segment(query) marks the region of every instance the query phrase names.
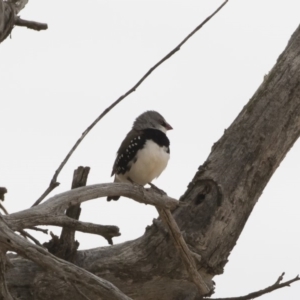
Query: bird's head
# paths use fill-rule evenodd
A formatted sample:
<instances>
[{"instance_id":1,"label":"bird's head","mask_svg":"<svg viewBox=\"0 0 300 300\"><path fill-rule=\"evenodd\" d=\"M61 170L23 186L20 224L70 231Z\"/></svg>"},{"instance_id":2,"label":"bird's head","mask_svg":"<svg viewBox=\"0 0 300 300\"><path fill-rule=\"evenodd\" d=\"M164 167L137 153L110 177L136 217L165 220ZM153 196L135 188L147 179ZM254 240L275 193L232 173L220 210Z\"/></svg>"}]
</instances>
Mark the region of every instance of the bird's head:
<instances>
[{"instance_id":1,"label":"bird's head","mask_svg":"<svg viewBox=\"0 0 300 300\"><path fill-rule=\"evenodd\" d=\"M173 129L166 121L162 115L155 111L147 111L137 117L133 125L133 129L139 130L143 130L149 128L157 129L160 130L165 133L169 130Z\"/></svg>"}]
</instances>

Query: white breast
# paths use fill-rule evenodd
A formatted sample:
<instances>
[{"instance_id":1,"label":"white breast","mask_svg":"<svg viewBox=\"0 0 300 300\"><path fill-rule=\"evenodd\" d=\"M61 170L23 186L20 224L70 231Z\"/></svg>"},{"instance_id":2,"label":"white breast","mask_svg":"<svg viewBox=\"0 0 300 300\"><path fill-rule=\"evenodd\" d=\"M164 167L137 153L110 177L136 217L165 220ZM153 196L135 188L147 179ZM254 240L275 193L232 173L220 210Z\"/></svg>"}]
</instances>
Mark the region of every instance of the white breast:
<instances>
[{"instance_id":1,"label":"white breast","mask_svg":"<svg viewBox=\"0 0 300 300\"><path fill-rule=\"evenodd\" d=\"M166 152L168 148L164 147L161 147L157 144L151 140L148 140L144 146L144 148L138 151L136 158L137 158L135 163L133 163L129 171L123 175L118 175L117 181L124 181L128 176L134 182L139 184L144 185L151 181L159 176L166 167L169 159L169 153Z\"/></svg>"}]
</instances>

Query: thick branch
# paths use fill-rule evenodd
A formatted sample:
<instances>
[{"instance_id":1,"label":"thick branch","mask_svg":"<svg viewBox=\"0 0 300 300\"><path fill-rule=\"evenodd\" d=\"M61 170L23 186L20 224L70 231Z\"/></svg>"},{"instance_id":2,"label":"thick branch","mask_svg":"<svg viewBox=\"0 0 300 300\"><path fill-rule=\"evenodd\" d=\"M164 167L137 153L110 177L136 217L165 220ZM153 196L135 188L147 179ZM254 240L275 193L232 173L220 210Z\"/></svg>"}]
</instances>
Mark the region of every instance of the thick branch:
<instances>
[{"instance_id":1,"label":"thick branch","mask_svg":"<svg viewBox=\"0 0 300 300\"><path fill-rule=\"evenodd\" d=\"M202 22L190 33L172 50L164 57L146 72L146 73L134 86L123 95L121 96L100 114L92 124L83 132L81 136L76 142L64 159L61 163L58 168L55 172L50 182L49 186L46 190L33 205L34 206L38 205L53 189L59 185L57 181L58 176L65 165L71 156L83 140L87 135L100 120L112 109L130 94L136 91L137 88L149 77L151 73L172 56L177 52L178 52L183 45L197 32L214 16L224 7L228 0L226 0L216 11L209 16Z\"/></svg>"},{"instance_id":2,"label":"thick branch","mask_svg":"<svg viewBox=\"0 0 300 300\"><path fill-rule=\"evenodd\" d=\"M9 260L6 256L5 253L6 252L2 249L0 249L0 299L3 300L13 300L13 299L8 289L6 281L5 274L7 267L10 265Z\"/></svg>"},{"instance_id":3,"label":"thick branch","mask_svg":"<svg viewBox=\"0 0 300 300\"><path fill-rule=\"evenodd\" d=\"M78 188L55 196L38 206L19 212L8 215L4 217L6 221L12 229L17 231L26 228L30 228L39 225L47 225L62 226L70 228L74 230L79 231L96 234L103 236L110 242L112 237L120 235L118 227L114 226L107 226L99 225L78 221L64 215L65 210L72 206L77 205L83 202L101 197L112 196L117 194L123 196L131 198L141 203L149 204L168 209L174 209L181 204L180 202L165 195L163 196L151 190L145 190L142 186L123 183L107 183Z\"/></svg>"},{"instance_id":4,"label":"thick branch","mask_svg":"<svg viewBox=\"0 0 300 300\"><path fill-rule=\"evenodd\" d=\"M284 273L282 273L274 284L264 289L254 292L248 294L248 295L236 297L220 298L208 298L206 299L215 300L249 300L260 297L261 296L268 293L272 292L276 290L284 287L288 287L293 283L300 280L299 276L298 274L295 278L285 282L281 283L280 283L283 279Z\"/></svg>"},{"instance_id":5,"label":"thick branch","mask_svg":"<svg viewBox=\"0 0 300 300\"><path fill-rule=\"evenodd\" d=\"M109 299L122 300L129 300L130 298L125 295L111 283L92 274L87 271L76 266L70 263L60 259L52 255L46 250L31 243L15 234L6 224L2 216L0 214L0 237L1 247L5 247L7 249L15 252L26 258L31 260L43 268L51 271L62 280L77 286L77 288L82 289L86 295L95 299L104 299L111 300Z\"/></svg>"}]
</instances>

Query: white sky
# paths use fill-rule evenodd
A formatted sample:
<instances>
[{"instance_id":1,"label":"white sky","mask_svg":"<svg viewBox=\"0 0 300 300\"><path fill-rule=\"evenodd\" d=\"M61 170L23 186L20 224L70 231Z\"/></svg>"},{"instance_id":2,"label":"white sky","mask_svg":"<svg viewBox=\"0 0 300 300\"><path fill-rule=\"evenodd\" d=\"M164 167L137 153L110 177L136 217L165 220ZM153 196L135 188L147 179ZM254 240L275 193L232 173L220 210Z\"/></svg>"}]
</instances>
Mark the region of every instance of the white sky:
<instances>
[{"instance_id":1,"label":"white sky","mask_svg":"<svg viewBox=\"0 0 300 300\"><path fill-rule=\"evenodd\" d=\"M1 146L0 151L0 185L9 188L4 205L11 213L31 206L49 184L55 170L83 131L103 110L135 84L145 72L175 46L222 2L220 1L123 1L83 1L31 0L21 14L22 18L48 23L49 29L43 32L37 32L23 28L14 28L11 38L0 45L1 116L0 121ZM198 168L206 159L214 142L218 140L256 90L273 65L299 23L299 0L231 0L224 9L199 32L175 55L154 72L140 88L109 113L86 138L65 167L58 179L61 184L51 195L69 190L74 168L80 165L91 167L88 184L112 181L110 175L117 148L137 115L149 109L158 110L175 129L168 134L171 141L171 157L168 168L155 183L177 199L184 191ZM300 233L298 177L300 164L299 152L300 146L297 142L271 180L250 217L231 255L222 276L216 277L216 297L243 295L273 284L282 271L286 272L286 279L290 279L300 273ZM145 228L157 214L154 208L123 198L117 202L107 203L105 199L97 199L83 205L82 220L102 224L119 226L123 236L113 239L117 243L143 235ZM299 300L300 282L259 298L265 300ZM78 233L81 249L107 245L101 237ZM43 242L50 238L43 235L35 235ZM54 233L59 234L60 230L54 227Z\"/></svg>"}]
</instances>

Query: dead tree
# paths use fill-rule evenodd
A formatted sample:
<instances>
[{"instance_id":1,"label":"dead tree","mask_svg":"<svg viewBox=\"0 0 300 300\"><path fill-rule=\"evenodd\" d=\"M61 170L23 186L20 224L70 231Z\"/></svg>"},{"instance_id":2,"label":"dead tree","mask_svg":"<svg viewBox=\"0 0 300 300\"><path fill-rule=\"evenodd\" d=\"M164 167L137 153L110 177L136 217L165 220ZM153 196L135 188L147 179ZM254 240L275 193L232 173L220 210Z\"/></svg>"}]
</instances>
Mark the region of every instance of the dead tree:
<instances>
[{"instance_id":1,"label":"dead tree","mask_svg":"<svg viewBox=\"0 0 300 300\"><path fill-rule=\"evenodd\" d=\"M0 217L0 259L1 275L0 295L2 299L52 299L106 299L159 299L163 300L180 299L200 299L211 294L213 290L213 277L222 273L231 252L254 206L266 185L281 162L300 134L300 26L293 35L284 51L257 91L218 142L214 144L207 160L202 164L179 201L135 185L125 184L101 184L77 188L51 198L43 203L26 210ZM76 216L65 215L65 211L91 199L117 194L128 197L139 202L155 205L161 216L146 231L144 235L136 240L117 245L76 252L76 244L69 258L73 263L49 253L45 248L33 244L14 232L41 225L54 225L75 230L101 235L110 242L113 237L119 235L118 227L92 224L77 220ZM283 274L272 286L238 299L251 299L297 281L298 277L281 284ZM17 252L18 256L11 256L7 251ZM52 181L53 185L50 189L55 188L56 181Z\"/></svg>"}]
</instances>

